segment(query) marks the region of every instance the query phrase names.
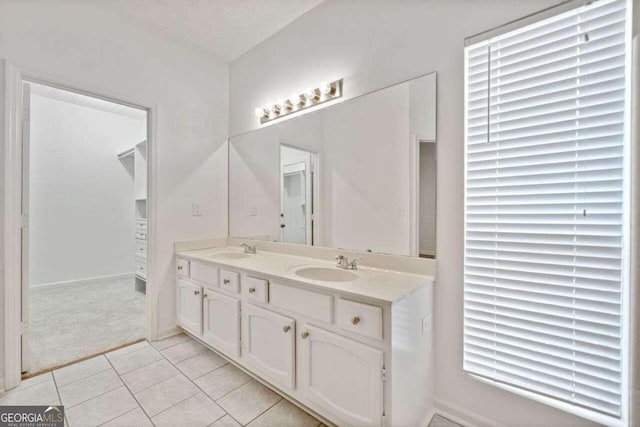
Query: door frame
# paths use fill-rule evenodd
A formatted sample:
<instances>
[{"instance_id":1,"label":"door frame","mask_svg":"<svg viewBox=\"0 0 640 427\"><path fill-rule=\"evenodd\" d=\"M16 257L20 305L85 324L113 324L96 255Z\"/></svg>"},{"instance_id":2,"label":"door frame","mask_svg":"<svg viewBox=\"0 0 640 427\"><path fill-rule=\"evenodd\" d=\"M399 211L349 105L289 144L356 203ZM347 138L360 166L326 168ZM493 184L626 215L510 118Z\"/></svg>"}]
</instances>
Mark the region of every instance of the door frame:
<instances>
[{"instance_id":1,"label":"door frame","mask_svg":"<svg viewBox=\"0 0 640 427\"><path fill-rule=\"evenodd\" d=\"M282 147L285 147L306 153L309 155L305 164L307 168L305 172L305 184L307 188L305 199L308 205L307 215L309 219L306 229L306 234L307 246L315 246L320 245L319 237L320 235L320 223L321 215L318 209L319 205L321 185L320 184L320 154L315 151L297 146L285 140L280 140L278 146L278 161L279 175L278 179L280 203L279 202L280 214L283 210L283 181L284 169L282 165L282 157L281 155ZM280 241L284 242L282 228L280 231Z\"/></svg>"},{"instance_id":2,"label":"door frame","mask_svg":"<svg viewBox=\"0 0 640 427\"><path fill-rule=\"evenodd\" d=\"M153 340L158 338L158 308L159 291L156 285L156 223L155 218L157 210L156 190L157 176L157 157L155 147L158 105L154 100L132 97L129 92L111 90L74 81L70 81L34 70L19 67L12 63L0 58L0 77L4 72L4 81L0 82L4 87L4 115L3 149L4 153L4 204L3 208L4 220L4 277L4 353L5 361L4 384L0 384L0 389L8 390L20 384L22 367L22 294L23 290L22 275L22 189L23 181L22 142L23 101L22 82L36 83L144 110L147 114L147 195L148 245L146 301L146 339Z\"/></svg>"},{"instance_id":3,"label":"door frame","mask_svg":"<svg viewBox=\"0 0 640 427\"><path fill-rule=\"evenodd\" d=\"M437 159L438 145L436 140L431 138L422 138L418 135L411 135L410 138L410 177L410 243L410 256L415 257L420 257L420 241L419 237L420 227L420 154L421 144L431 143L436 144L436 178L437 176ZM436 183L436 210L437 208L437 181Z\"/></svg>"}]
</instances>

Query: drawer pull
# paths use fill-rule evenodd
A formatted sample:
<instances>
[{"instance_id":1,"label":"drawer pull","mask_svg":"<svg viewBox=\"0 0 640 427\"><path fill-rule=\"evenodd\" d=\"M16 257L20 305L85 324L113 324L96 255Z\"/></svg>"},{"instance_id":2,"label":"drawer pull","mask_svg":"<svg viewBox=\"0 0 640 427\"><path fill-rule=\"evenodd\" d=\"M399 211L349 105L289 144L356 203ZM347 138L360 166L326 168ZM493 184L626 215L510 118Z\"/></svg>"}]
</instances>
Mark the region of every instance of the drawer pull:
<instances>
[{"instance_id":1,"label":"drawer pull","mask_svg":"<svg viewBox=\"0 0 640 427\"><path fill-rule=\"evenodd\" d=\"M355 315L357 316L355 316L351 318L351 322L353 325L357 325L360 321L361 320L359 316Z\"/></svg>"},{"instance_id":2,"label":"drawer pull","mask_svg":"<svg viewBox=\"0 0 640 427\"><path fill-rule=\"evenodd\" d=\"M290 327L291 326L287 325L283 327L283 332L287 333L290 329Z\"/></svg>"},{"instance_id":3,"label":"drawer pull","mask_svg":"<svg viewBox=\"0 0 640 427\"><path fill-rule=\"evenodd\" d=\"M306 331L302 332L301 335L302 339L306 339L309 335L310 334Z\"/></svg>"},{"instance_id":4,"label":"drawer pull","mask_svg":"<svg viewBox=\"0 0 640 427\"><path fill-rule=\"evenodd\" d=\"M255 287L252 287L248 289L249 293L255 293L256 290Z\"/></svg>"},{"instance_id":5,"label":"drawer pull","mask_svg":"<svg viewBox=\"0 0 640 427\"><path fill-rule=\"evenodd\" d=\"M196 291L198 290L194 291L194 295L199 295L200 293L200 291Z\"/></svg>"},{"instance_id":6,"label":"drawer pull","mask_svg":"<svg viewBox=\"0 0 640 427\"><path fill-rule=\"evenodd\" d=\"M181 271L183 270L183 266L179 265L181 266L178 266L178 270Z\"/></svg>"},{"instance_id":7,"label":"drawer pull","mask_svg":"<svg viewBox=\"0 0 640 427\"><path fill-rule=\"evenodd\" d=\"M229 284L230 282L230 280L228 279L224 279L223 282L225 284Z\"/></svg>"}]
</instances>

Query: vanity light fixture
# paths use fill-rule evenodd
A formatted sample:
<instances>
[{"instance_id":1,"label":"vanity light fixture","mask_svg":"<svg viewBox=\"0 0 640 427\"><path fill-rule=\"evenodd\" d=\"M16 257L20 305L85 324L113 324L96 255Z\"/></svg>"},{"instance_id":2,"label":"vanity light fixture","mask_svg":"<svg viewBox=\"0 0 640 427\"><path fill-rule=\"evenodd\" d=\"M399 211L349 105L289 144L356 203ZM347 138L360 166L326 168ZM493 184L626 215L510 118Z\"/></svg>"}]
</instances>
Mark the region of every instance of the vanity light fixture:
<instances>
[{"instance_id":1,"label":"vanity light fixture","mask_svg":"<svg viewBox=\"0 0 640 427\"><path fill-rule=\"evenodd\" d=\"M309 88L302 93L290 95L287 99L283 99L274 104L267 107L259 107L255 109L255 114L262 124L301 110L318 105L331 100L342 97L343 79L331 82L323 83L316 87Z\"/></svg>"}]
</instances>

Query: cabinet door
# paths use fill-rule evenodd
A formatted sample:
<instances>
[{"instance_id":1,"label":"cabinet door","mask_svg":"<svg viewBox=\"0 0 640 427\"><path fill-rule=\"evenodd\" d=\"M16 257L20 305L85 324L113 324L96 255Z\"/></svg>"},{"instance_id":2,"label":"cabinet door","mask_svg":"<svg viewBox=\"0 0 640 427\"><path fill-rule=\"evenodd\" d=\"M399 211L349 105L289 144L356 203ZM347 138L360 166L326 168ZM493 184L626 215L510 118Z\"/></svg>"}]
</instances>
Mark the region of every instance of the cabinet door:
<instances>
[{"instance_id":1,"label":"cabinet door","mask_svg":"<svg viewBox=\"0 0 640 427\"><path fill-rule=\"evenodd\" d=\"M207 288L205 297L203 300L204 304L203 323L203 340L217 349L234 356L239 356L240 334L240 299L227 296Z\"/></svg>"},{"instance_id":2,"label":"cabinet door","mask_svg":"<svg viewBox=\"0 0 640 427\"><path fill-rule=\"evenodd\" d=\"M383 359L383 351L306 324L300 331L300 347L298 369L299 386L306 398L325 409L327 413L332 415L332 419L339 419L338 425L361 426L380 426L382 422L383 404L383 381L382 377Z\"/></svg>"},{"instance_id":3,"label":"cabinet door","mask_svg":"<svg viewBox=\"0 0 640 427\"><path fill-rule=\"evenodd\" d=\"M198 335L202 335L202 287L183 280L177 280L177 323L181 326L189 331Z\"/></svg>"},{"instance_id":4,"label":"cabinet door","mask_svg":"<svg viewBox=\"0 0 640 427\"><path fill-rule=\"evenodd\" d=\"M295 320L246 303L244 307L243 336L243 357L247 365L273 382L290 389L295 388Z\"/></svg>"}]
</instances>

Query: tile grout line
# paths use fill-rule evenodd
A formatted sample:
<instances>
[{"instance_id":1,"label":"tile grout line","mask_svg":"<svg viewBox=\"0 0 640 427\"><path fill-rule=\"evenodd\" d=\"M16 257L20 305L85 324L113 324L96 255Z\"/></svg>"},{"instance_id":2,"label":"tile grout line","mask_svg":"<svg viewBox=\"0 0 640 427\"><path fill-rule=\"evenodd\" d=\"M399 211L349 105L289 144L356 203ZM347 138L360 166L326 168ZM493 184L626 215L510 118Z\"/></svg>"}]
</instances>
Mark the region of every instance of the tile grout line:
<instances>
[{"instance_id":1,"label":"tile grout line","mask_svg":"<svg viewBox=\"0 0 640 427\"><path fill-rule=\"evenodd\" d=\"M249 382L254 379L251 378L246 382L230 391L217 399L213 399L208 393L197 384L185 375L185 378L193 384L197 388L203 393L227 415L240 425L243 426L239 421L230 414L227 410L217 403L217 400L221 399L236 390L243 386ZM225 366L230 363L228 362L223 365L211 371L207 374L202 375L207 375L216 370ZM176 365L168 359L161 353L164 358L171 364L178 369ZM224 415L212 423L211 424L215 423L220 419L224 417ZM189 337L192 341L197 342L197 341L190 337ZM210 351L207 347L203 346L205 349ZM194 357L202 353L198 353L197 355L191 356ZM197 343L201 345L203 344Z\"/></svg>"},{"instance_id":2,"label":"tile grout line","mask_svg":"<svg viewBox=\"0 0 640 427\"><path fill-rule=\"evenodd\" d=\"M252 422L256 420L267 412L282 401L284 398L278 394L273 392L274 391L268 390L270 391L278 396L280 398L277 401L262 412L245 424L245 426L249 426ZM267 387L263 386L264 387L268 389Z\"/></svg>"},{"instance_id":3,"label":"tile grout line","mask_svg":"<svg viewBox=\"0 0 640 427\"><path fill-rule=\"evenodd\" d=\"M109 359L107 358L108 363L112 366L112 368L116 373L122 382L124 386L130 394L135 401L139 408L140 408L147 418L152 425L155 425L151 419L151 417L149 416L144 408L133 393L124 380L122 380L122 377L117 371ZM115 417L110 420L106 421L105 423L115 419L129 412L131 411L129 411Z\"/></svg>"},{"instance_id":4,"label":"tile grout line","mask_svg":"<svg viewBox=\"0 0 640 427\"><path fill-rule=\"evenodd\" d=\"M119 379L121 379L120 377L114 369L110 367L107 369L94 374L83 378L77 381L60 386L60 388L64 388L71 385L75 384L78 382L86 380L98 375L102 374L110 370L114 371L114 372ZM69 406L69 409L73 408L79 405L89 401L97 397L99 397L116 389L122 387L122 384L114 388L103 392L95 396ZM58 390L57 382L56 387ZM120 382L123 383L123 381ZM58 392L59 394L59 389Z\"/></svg>"},{"instance_id":5,"label":"tile grout line","mask_svg":"<svg viewBox=\"0 0 640 427\"><path fill-rule=\"evenodd\" d=\"M114 418L108 420L103 423L99 424L97 427L103 426L108 423L120 417L128 414L138 409L142 409L139 407L137 407L125 412L126 413L121 414ZM70 425L69 427L71 427Z\"/></svg>"},{"instance_id":6,"label":"tile grout line","mask_svg":"<svg viewBox=\"0 0 640 427\"><path fill-rule=\"evenodd\" d=\"M226 361L226 363L214 369L213 370L198 377L193 380L183 375L215 403L235 421L242 426L247 426L285 399L282 396L244 372L242 373L249 377L249 381L248 381L224 394L217 399L214 399L194 382L195 380L211 373L230 363L235 369L239 369L230 362L216 352L203 345L205 351L209 351ZM267 389L280 398L277 401L255 417L250 420L247 424L243 424L224 409L218 402L220 400L242 387L251 382L254 381ZM180 363L202 354L204 351L179 362ZM193 341L201 345L198 341L190 337L189 338ZM174 363L167 359L172 365L179 369ZM320 421L318 425L319 426L323 423ZM306 414L312 416L305 411ZM164 354L160 353L166 358Z\"/></svg>"},{"instance_id":7,"label":"tile grout line","mask_svg":"<svg viewBox=\"0 0 640 427\"><path fill-rule=\"evenodd\" d=\"M64 405L61 398L57 383L53 374L53 371L50 372L54 386L56 390L56 395L57 393L59 401L62 407ZM69 419L68 421L67 411L65 410L64 416L66 423L67 426L70 426Z\"/></svg>"}]
</instances>

